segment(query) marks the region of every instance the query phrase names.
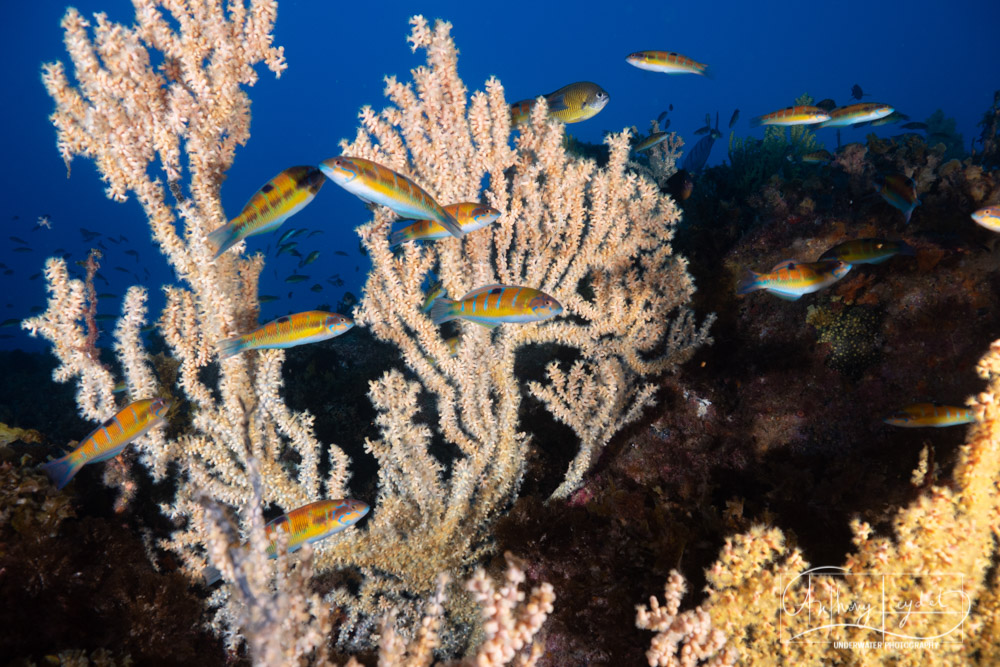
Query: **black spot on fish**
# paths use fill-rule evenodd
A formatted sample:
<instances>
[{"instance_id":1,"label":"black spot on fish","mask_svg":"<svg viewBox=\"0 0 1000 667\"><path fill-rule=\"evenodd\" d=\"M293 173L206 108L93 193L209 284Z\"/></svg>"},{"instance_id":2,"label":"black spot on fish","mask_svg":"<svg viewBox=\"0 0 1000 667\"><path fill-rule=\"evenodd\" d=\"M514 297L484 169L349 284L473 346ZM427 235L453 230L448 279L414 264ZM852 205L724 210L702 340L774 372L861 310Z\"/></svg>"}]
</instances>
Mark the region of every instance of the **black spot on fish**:
<instances>
[{"instance_id":1,"label":"black spot on fish","mask_svg":"<svg viewBox=\"0 0 1000 667\"><path fill-rule=\"evenodd\" d=\"M276 323L281 324L282 324L286 323L290 321L290 317L288 316L281 316L283 317L279 317L276 321Z\"/></svg>"},{"instance_id":2,"label":"black spot on fish","mask_svg":"<svg viewBox=\"0 0 1000 667\"><path fill-rule=\"evenodd\" d=\"M261 193L266 194L274 190L274 185L273 185L269 182L262 187L260 191Z\"/></svg>"}]
</instances>

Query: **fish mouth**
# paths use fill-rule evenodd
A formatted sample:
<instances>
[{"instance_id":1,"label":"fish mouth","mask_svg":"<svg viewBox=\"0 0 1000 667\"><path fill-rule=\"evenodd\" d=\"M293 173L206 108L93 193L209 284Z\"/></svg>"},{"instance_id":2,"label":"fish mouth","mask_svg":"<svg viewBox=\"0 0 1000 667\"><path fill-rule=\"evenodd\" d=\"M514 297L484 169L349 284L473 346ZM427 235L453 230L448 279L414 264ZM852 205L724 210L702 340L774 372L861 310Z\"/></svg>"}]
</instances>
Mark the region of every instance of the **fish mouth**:
<instances>
[{"instance_id":1,"label":"fish mouth","mask_svg":"<svg viewBox=\"0 0 1000 667\"><path fill-rule=\"evenodd\" d=\"M356 179L359 175L357 171L346 166L348 163L341 158L331 158L320 163L319 168L325 176L338 183L348 183Z\"/></svg>"}]
</instances>

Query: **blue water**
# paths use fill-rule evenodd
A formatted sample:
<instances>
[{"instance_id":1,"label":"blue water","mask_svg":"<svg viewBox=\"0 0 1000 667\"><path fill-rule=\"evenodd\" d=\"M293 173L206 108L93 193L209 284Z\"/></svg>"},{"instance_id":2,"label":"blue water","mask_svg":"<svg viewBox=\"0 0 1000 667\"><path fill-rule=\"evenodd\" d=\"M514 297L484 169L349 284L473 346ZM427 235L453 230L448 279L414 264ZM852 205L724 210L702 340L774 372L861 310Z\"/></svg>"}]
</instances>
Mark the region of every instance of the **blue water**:
<instances>
[{"instance_id":1,"label":"blue water","mask_svg":"<svg viewBox=\"0 0 1000 667\"><path fill-rule=\"evenodd\" d=\"M736 134L761 137L763 128L749 129L749 118L786 106L802 93L847 104L855 82L872 95L864 100L884 102L921 121L939 107L956 120L968 146L1000 83L997 27L1000 23L1000 1L956 2L720 3L459 3L327 2L281 2L275 42L285 47L289 67L279 81L265 69L252 92L252 139L241 149L222 189L223 206L232 217L262 184L288 166L315 163L338 154L338 140L354 137L357 111L362 105L384 106L383 77L392 73L408 81L408 70L424 62L405 42L411 13L450 20L460 53L459 71L470 90L479 89L490 74L501 78L510 102L547 93L573 81L592 80L610 92L610 104L596 117L568 128L580 139L598 143L605 132L633 125L643 129L672 103L671 128L693 145L706 113L719 112L723 139L716 143L709 165L723 161L732 109L741 109ZM55 132L46 120L53 107L39 80L41 62L66 58L59 21L65 8L59 3L38 2L8 4L0 42L6 102L0 104L2 209L5 232L0 239L0 259L13 273L0 276L0 320L24 317L45 301L43 279L30 280L57 247L71 253L70 262L84 259L91 244L83 244L79 227L130 240L117 246L107 241L98 292L121 293L138 281L150 288L154 317L163 303L159 288L173 276L152 242L142 211L134 200L119 205L105 198L100 178L89 160L75 159L70 179L55 148ZM262 307L262 320L337 302L346 290L358 295L369 264L359 252L354 227L369 218L360 201L328 183L313 203L283 226L325 231L298 242L303 255L319 249L321 260L299 270L290 256L272 259L278 233L249 239L249 251L271 249L260 292L283 297ZM710 65L716 77L670 76L638 70L623 61L630 52L645 49L673 50ZM131 4L120 0L86 0L73 4L86 15L103 10L115 21L131 21ZM18 327L0 327L0 348L46 349L44 342L29 339ZM863 140L868 128L843 130L843 142ZM312 280L290 286L282 280L293 271L310 275ZM10 235L26 240L33 251L16 254ZM121 302L104 299L98 312L115 313ZM53 229L32 229L42 214L50 217ZM834 130L818 131L831 150L836 142ZM903 131L887 125L873 131L884 136ZM326 280L337 273L345 284L335 288ZM323 292L310 292L312 284L323 284ZM137 250L139 262L123 251Z\"/></svg>"}]
</instances>

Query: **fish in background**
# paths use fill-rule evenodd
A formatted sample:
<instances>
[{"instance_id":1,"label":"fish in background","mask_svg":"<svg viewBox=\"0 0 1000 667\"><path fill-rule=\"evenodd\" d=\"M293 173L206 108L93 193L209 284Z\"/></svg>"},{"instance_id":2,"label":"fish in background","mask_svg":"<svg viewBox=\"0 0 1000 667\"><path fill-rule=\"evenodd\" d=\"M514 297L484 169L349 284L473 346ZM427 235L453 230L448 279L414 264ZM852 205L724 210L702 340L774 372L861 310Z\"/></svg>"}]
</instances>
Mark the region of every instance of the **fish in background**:
<instances>
[{"instance_id":1,"label":"fish in background","mask_svg":"<svg viewBox=\"0 0 1000 667\"><path fill-rule=\"evenodd\" d=\"M322 161L318 168L333 182L366 202L388 207L400 216L421 219L433 219L457 238L462 239L465 234L456 220L421 187L405 176L367 159L344 156L339 156Z\"/></svg>"},{"instance_id":2,"label":"fish in background","mask_svg":"<svg viewBox=\"0 0 1000 667\"><path fill-rule=\"evenodd\" d=\"M916 184L914 180L902 174L890 174L883 177L881 182L876 184L876 189L888 203L899 210L904 214L905 221L908 225L914 209L921 203L916 194Z\"/></svg>"},{"instance_id":3,"label":"fish in background","mask_svg":"<svg viewBox=\"0 0 1000 667\"><path fill-rule=\"evenodd\" d=\"M833 156L827 149L821 149L819 150L806 153L800 156L800 161L806 164L828 164L833 160Z\"/></svg>"},{"instance_id":4,"label":"fish in background","mask_svg":"<svg viewBox=\"0 0 1000 667\"><path fill-rule=\"evenodd\" d=\"M809 105L795 105L753 118L750 122L751 128L763 125L789 126L815 124L824 122L830 119L830 113L818 107Z\"/></svg>"},{"instance_id":5,"label":"fish in background","mask_svg":"<svg viewBox=\"0 0 1000 667\"><path fill-rule=\"evenodd\" d=\"M843 278L851 269L852 265L836 260L824 260L808 263L800 263L793 260L784 260L776 265L770 272L758 273L748 270L745 277L739 282L736 294L741 295L757 290L765 290L785 300L797 300L803 295L821 290Z\"/></svg>"},{"instance_id":6,"label":"fish in background","mask_svg":"<svg viewBox=\"0 0 1000 667\"><path fill-rule=\"evenodd\" d=\"M215 259L246 237L273 231L311 202L326 180L322 172L314 166L296 166L286 169L263 185L247 202L239 215L207 236L208 243L215 248Z\"/></svg>"},{"instance_id":7,"label":"fish in background","mask_svg":"<svg viewBox=\"0 0 1000 667\"><path fill-rule=\"evenodd\" d=\"M601 111L609 101L609 93L596 83L584 81L572 83L542 97L546 99L549 116L565 123L574 123L589 119ZM511 125L516 125L526 122L537 101L536 97L512 103L511 108Z\"/></svg>"},{"instance_id":8,"label":"fish in background","mask_svg":"<svg viewBox=\"0 0 1000 667\"><path fill-rule=\"evenodd\" d=\"M740 113L740 109L735 109L732 115L728 125L729 129L732 129L735 125L739 117Z\"/></svg>"},{"instance_id":9,"label":"fish in background","mask_svg":"<svg viewBox=\"0 0 1000 667\"><path fill-rule=\"evenodd\" d=\"M296 551L306 544L313 544L353 526L370 512L370 507L362 501L353 499L337 499L316 501L295 509L272 520L265 525L265 536L268 542L266 553L269 558L276 558L278 554L278 531L288 534L287 553ZM213 567L207 567L203 574L205 585L211 585L221 578L221 572Z\"/></svg>"},{"instance_id":10,"label":"fish in background","mask_svg":"<svg viewBox=\"0 0 1000 667\"><path fill-rule=\"evenodd\" d=\"M135 401L126 406L84 438L76 449L65 456L43 465L42 468L59 489L65 487L84 465L107 460L115 457L130 443L164 420L170 407L170 400L155 398Z\"/></svg>"},{"instance_id":11,"label":"fish in background","mask_svg":"<svg viewBox=\"0 0 1000 667\"><path fill-rule=\"evenodd\" d=\"M682 202L688 199L693 192L694 182L693 178L689 172L684 169L680 169L671 176L666 182L665 189L670 196L677 202Z\"/></svg>"},{"instance_id":12,"label":"fish in background","mask_svg":"<svg viewBox=\"0 0 1000 667\"><path fill-rule=\"evenodd\" d=\"M972 219L978 224L987 229L994 232L1000 232L1000 204L986 207L980 209L971 214Z\"/></svg>"},{"instance_id":13,"label":"fish in background","mask_svg":"<svg viewBox=\"0 0 1000 667\"><path fill-rule=\"evenodd\" d=\"M421 241L431 241L449 237L448 231L435 220L425 219L423 220L400 220L393 223L389 238L389 247L393 248L408 240ZM463 232L467 233L481 229L498 219L501 212L492 207L476 202L463 202L444 206L445 211L455 218Z\"/></svg>"},{"instance_id":14,"label":"fish in background","mask_svg":"<svg viewBox=\"0 0 1000 667\"><path fill-rule=\"evenodd\" d=\"M837 107L836 103L832 98L827 98L813 104L816 107L829 112Z\"/></svg>"},{"instance_id":15,"label":"fish in background","mask_svg":"<svg viewBox=\"0 0 1000 667\"><path fill-rule=\"evenodd\" d=\"M851 94L853 99L860 100L865 96L869 96L863 92L862 88L858 84L854 84L851 89Z\"/></svg>"},{"instance_id":16,"label":"fish in background","mask_svg":"<svg viewBox=\"0 0 1000 667\"><path fill-rule=\"evenodd\" d=\"M860 103L834 109L829 112L830 118L820 124L820 127L840 127L871 122L891 115L895 110L891 105L872 103Z\"/></svg>"},{"instance_id":17,"label":"fish in background","mask_svg":"<svg viewBox=\"0 0 1000 667\"><path fill-rule=\"evenodd\" d=\"M534 288L508 285L493 284L472 290L456 301L441 295L433 301L429 314L434 324L438 325L456 319L464 319L492 329L503 323L521 323L542 321L559 315L563 310L561 304L549 295Z\"/></svg>"},{"instance_id":18,"label":"fish in background","mask_svg":"<svg viewBox=\"0 0 1000 667\"><path fill-rule=\"evenodd\" d=\"M675 52L655 50L645 50L632 53L625 59L628 63L640 69L667 74L696 74L709 78L713 78L712 72L708 66Z\"/></svg>"},{"instance_id":19,"label":"fish in background","mask_svg":"<svg viewBox=\"0 0 1000 667\"><path fill-rule=\"evenodd\" d=\"M838 260L850 264L877 264L883 262L896 255L915 256L915 249L904 242L875 238L861 238L843 242L829 249L820 256L819 260Z\"/></svg>"},{"instance_id":20,"label":"fish in background","mask_svg":"<svg viewBox=\"0 0 1000 667\"><path fill-rule=\"evenodd\" d=\"M220 359L225 359L247 350L268 349L284 349L300 345L323 341L341 335L354 326L354 320L341 314L322 311L308 311L280 317L249 333L220 341L217 345Z\"/></svg>"},{"instance_id":21,"label":"fish in background","mask_svg":"<svg viewBox=\"0 0 1000 667\"><path fill-rule=\"evenodd\" d=\"M902 408L883 420L887 424L902 427L945 427L973 423L975 419L972 408L951 406L932 403L916 403Z\"/></svg>"},{"instance_id":22,"label":"fish in background","mask_svg":"<svg viewBox=\"0 0 1000 667\"><path fill-rule=\"evenodd\" d=\"M681 165L681 170L691 174L699 173L706 163L716 139L715 134L709 134L698 141L686 155Z\"/></svg>"},{"instance_id":23,"label":"fish in background","mask_svg":"<svg viewBox=\"0 0 1000 667\"><path fill-rule=\"evenodd\" d=\"M654 132L639 142L633 147L633 151L640 152L650 149L665 140L670 134L664 131L659 132Z\"/></svg>"}]
</instances>

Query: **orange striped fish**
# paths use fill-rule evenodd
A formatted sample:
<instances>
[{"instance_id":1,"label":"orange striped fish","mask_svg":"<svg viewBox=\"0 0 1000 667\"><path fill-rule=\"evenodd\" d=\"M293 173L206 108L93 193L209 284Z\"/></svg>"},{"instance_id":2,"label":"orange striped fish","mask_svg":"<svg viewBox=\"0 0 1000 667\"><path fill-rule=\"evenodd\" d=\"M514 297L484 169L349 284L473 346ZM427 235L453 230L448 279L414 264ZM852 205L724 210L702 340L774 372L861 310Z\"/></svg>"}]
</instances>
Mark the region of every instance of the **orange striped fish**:
<instances>
[{"instance_id":1,"label":"orange striped fish","mask_svg":"<svg viewBox=\"0 0 1000 667\"><path fill-rule=\"evenodd\" d=\"M932 403L917 403L904 407L883 420L886 424L903 427L944 427L971 423L975 421L973 412L970 408L941 405Z\"/></svg>"},{"instance_id":2,"label":"orange striped fish","mask_svg":"<svg viewBox=\"0 0 1000 667\"><path fill-rule=\"evenodd\" d=\"M389 238L390 248L409 240L429 241L449 237L449 232L436 221L426 219L424 220L401 220L394 223ZM447 205L443 209L456 219L461 229L466 233L478 230L493 222L500 216L500 212L493 208L483 204L467 202Z\"/></svg>"},{"instance_id":3,"label":"orange striped fish","mask_svg":"<svg viewBox=\"0 0 1000 667\"><path fill-rule=\"evenodd\" d=\"M892 106L875 103L857 103L833 109L829 111L830 118L822 123L819 127L839 127L874 121L891 115L895 110Z\"/></svg>"},{"instance_id":4,"label":"orange striped fish","mask_svg":"<svg viewBox=\"0 0 1000 667\"><path fill-rule=\"evenodd\" d=\"M247 350L285 348L326 340L340 335L354 326L353 319L339 314L322 311L307 311L278 318L247 334L224 340L218 343L219 359L225 359Z\"/></svg>"},{"instance_id":5,"label":"orange striped fish","mask_svg":"<svg viewBox=\"0 0 1000 667\"><path fill-rule=\"evenodd\" d=\"M805 105L789 106L789 107L751 119L750 124L753 127L764 125L788 126L821 123L830 120L830 113L818 107Z\"/></svg>"},{"instance_id":6,"label":"orange striped fish","mask_svg":"<svg viewBox=\"0 0 1000 667\"><path fill-rule=\"evenodd\" d=\"M305 544L312 544L341 531L355 524L369 512L370 507L362 501L353 499L321 500L300 507L269 522L265 528L269 543L267 549L268 556L274 558L277 554L277 531L289 533L288 552L294 552Z\"/></svg>"},{"instance_id":7,"label":"orange striped fish","mask_svg":"<svg viewBox=\"0 0 1000 667\"><path fill-rule=\"evenodd\" d=\"M771 272L759 274L749 270L746 277L737 286L737 294L743 294L762 289L786 300L796 300L805 294L815 292L836 282L850 271L852 265L836 260L825 260L809 263L799 263L792 260L785 260L774 267Z\"/></svg>"},{"instance_id":8,"label":"orange striped fish","mask_svg":"<svg viewBox=\"0 0 1000 667\"><path fill-rule=\"evenodd\" d=\"M318 167L329 179L366 202L386 206L401 216L419 219L430 219L437 222L456 238L462 238L465 234L457 221L421 187L405 176L367 159L338 156L323 161Z\"/></svg>"},{"instance_id":9,"label":"orange striped fish","mask_svg":"<svg viewBox=\"0 0 1000 667\"><path fill-rule=\"evenodd\" d=\"M995 205L982 208L974 212L971 216L974 221L985 228L995 232L1000 232L1000 205Z\"/></svg>"},{"instance_id":10,"label":"orange striped fish","mask_svg":"<svg viewBox=\"0 0 1000 667\"><path fill-rule=\"evenodd\" d=\"M917 198L915 181L911 178L899 173L895 173L884 176L881 181L876 183L876 189L886 201L904 214L905 223L909 223L914 209L922 202Z\"/></svg>"},{"instance_id":11,"label":"orange striped fish","mask_svg":"<svg viewBox=\"0 0 1000 667\"><path fill-rule=\"evenodd\" d=\"M269 558L276 558L278 544L277 531L289 533L287 552L291 553L299 549L305 544L312 544L344 530L357 523L370 511L370 507L363 501L352 499L322 500L313 502L293 510L270 521L265 527L265 532L268 542L266 553ZM221 574L215 567L209 567L204 572L205 585L210 585L221 579Z\"/></svg>"},{"instance_id":12,"label":"orange striped fish","mask_svg":"<svg viewBox=\"0 0 1000 667\"><path fill-rule=\"evenodd\" d=\"M559 315L562 311L562 306L552 297L536 289L526 287L502 285L488 285L471 291L460 299L454 300L441 296L434 301L430 311L430 317L435 325L456 319L465 319L493 329L503 323L532 322L541 321Z\"/></svg>"},{"instance_id":13,"label":"orange striped fish","mask_svg":"<svg viewBox=\"0 0 1000 667\"><path fill-rule=\"evenodd\" d=\"M630 54L626 59L629 64L644 70L672 74L692 73L712 78L712 74L707 65L677 53L657 50L645 50Z\"/></svg>"},{"instance_id":14,"label":"orange striped fish","mask_svg":"<svg viewBox=\"0 0 1000 667\"><path fill-rule=\"evenodd\" d=\"M77 448L65 456L41 466L59 490L65 487L84 465L114 458L131 442L164 420L170 405L170 400L157 398L138 400L128 405L98 427L83 440Z\"/></svg>"},{"instance_id":15,"label":"orange striped fish","mask_svg":"<svg viewBox=\"0 0 1000 667\"><path fill-rule=\"evenodd\" d=\"M325 182L325 176L314 166L297 166L286 169L262 186L248 201L239 215L208 235L207 240L216 250L215 259L238 242L249 236L273 231L279 227L289 218L310 203Z\"/></svg>"}]
</instances>

